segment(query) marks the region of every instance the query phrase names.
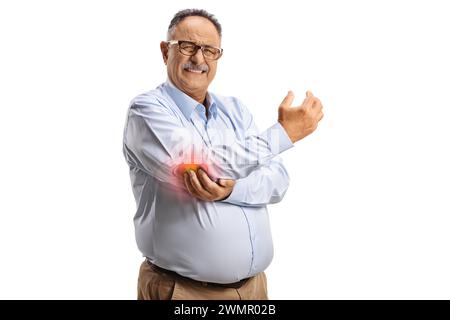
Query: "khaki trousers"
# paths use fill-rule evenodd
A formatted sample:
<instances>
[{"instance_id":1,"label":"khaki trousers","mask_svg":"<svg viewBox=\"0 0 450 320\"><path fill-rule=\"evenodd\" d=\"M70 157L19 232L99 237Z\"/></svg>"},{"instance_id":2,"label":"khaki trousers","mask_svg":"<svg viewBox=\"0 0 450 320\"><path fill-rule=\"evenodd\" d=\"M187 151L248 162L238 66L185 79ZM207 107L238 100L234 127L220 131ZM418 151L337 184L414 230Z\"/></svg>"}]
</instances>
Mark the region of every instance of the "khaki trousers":
<instances>
[{"instance_id":1,"label":"khaki trousers","mask_svg":"<svg viewBox=\"0 0 450 320\"><path fill-rule=\"evenodd\" d=\"M179 276L175 276L152 268L145 260L141 265L139 273L138 284L138 300L268 300L266 275L262 272L251 278L247 281L239 288L228 288L194 280Z\"/></svg>"}]
</instances>

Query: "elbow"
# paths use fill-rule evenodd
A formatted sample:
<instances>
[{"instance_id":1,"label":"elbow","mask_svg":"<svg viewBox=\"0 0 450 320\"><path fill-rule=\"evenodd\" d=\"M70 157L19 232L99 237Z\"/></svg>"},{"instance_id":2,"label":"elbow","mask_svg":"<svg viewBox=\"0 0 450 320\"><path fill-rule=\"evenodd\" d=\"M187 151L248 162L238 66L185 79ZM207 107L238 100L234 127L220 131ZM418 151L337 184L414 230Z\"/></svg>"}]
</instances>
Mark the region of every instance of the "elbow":
<instances>
[{"instance_id":1,"label":"elbow","mask_svg":"<svg viewBox=\"0 0 450 320\"><path fill-rule=\"evenodd\" d=\"M286 186L281 192L277 190L278 191L275 191L271 198L269 202L271 204L279 203L284 197L286 193L288 188L288 183Z\"/></svg>"},{"instance_id":2,"label":"elbow","mask_svg":"<svg viewBox=\"0 0 450 320\"><path fill-rule=\"evenodd\" d=\"M278 203L283 199L289 187L290 181L289 175L288 174L286 170L283 170L282 177L277 189L276 187L275 190L274 188L270 201L271 204Z\"/></svg>"}]
</instances>

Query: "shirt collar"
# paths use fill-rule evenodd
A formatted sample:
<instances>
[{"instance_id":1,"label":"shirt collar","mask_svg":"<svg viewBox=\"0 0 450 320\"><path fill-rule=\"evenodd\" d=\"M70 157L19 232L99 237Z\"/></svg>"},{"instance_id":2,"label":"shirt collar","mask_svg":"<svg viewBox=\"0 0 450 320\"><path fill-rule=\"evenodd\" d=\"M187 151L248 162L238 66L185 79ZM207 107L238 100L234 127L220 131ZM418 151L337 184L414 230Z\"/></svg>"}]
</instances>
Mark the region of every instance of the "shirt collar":
<instances>
[{"instance_id":1,"label":"shirt collar","mask_svg":"<svg viewBox=\"0 0 450 320\"><path fill-rule=\"evenodd\" d=\"M167 78L166 84L167 90L170 96L187 119L190 119L194 110L203 110L203 116L205 116L204 110L204 106L183 92L179 89ZM217 117L217 105L213 95L207 92L206 99L208 107L209 115L215 118Z\"/></svg>"}]
</instances>

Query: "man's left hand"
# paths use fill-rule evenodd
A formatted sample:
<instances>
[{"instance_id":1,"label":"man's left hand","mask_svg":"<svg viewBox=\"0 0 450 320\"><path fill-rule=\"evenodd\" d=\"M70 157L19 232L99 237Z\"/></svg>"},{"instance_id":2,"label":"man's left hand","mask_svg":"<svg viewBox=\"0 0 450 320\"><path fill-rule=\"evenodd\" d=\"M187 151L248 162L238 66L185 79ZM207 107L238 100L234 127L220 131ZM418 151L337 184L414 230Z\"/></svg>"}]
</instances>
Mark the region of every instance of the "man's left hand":
<instances>
[{"instance_id":1,"label":"man's left hand","mask_svg":"<svg viewBox=\"0 0 450 320\"><path fill-rule=\"evenodd\" d=\"M235 184L235 180L229 179L219 179L218 183L217 183L210 179L206 172L202 169L198 169L196 174L193 170L189 170L184 173L184 182L187 189L191 195L204 201L218 201L223 200L228 197L231 193Z\"/></svg>"}]
</instances>

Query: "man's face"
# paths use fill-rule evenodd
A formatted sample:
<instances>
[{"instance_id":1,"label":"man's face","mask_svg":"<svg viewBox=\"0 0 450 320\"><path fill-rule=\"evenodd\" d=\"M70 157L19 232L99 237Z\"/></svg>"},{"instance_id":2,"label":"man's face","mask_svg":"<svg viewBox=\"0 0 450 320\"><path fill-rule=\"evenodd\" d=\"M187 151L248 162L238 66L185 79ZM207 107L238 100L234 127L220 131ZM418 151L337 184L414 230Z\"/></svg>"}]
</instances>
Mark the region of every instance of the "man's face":
<instances>
[{"instance_id":1,"label":"man's face","mask_svg":"<svg viewBox=\"0 0 450 320\"><path fill-rule=\"evenodd\" d=\"M177 87L191 97L200 97L206 92L209 85L215 77L217 66L217 60L205 60L200 48L194 56L187 56L179 52L178 45L169 45L165 42L161 42L161 49L165 63L167 64L167 69L169 78L174 84ZM191 16L182 20L174 29L172 33L171 40L187 40L195 43L199 45L207 45L216 47L220 47L221 43L220 37L214 25L208 19L197 16ZM208 70L201 73L190 71L188 67L189 63L198 68L200 66Z\"/></svg>"}]
</instances>

